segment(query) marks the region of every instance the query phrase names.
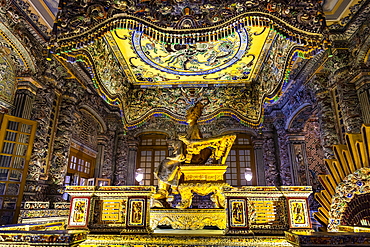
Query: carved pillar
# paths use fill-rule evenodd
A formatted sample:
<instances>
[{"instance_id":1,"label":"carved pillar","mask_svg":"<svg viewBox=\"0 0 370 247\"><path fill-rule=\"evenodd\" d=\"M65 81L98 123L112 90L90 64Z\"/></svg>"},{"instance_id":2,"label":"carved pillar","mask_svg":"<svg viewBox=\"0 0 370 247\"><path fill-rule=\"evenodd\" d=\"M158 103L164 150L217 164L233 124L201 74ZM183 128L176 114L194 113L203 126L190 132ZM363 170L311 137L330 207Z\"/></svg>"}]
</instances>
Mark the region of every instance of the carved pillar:
<instances>
[{"instance_id":1,"label":"carved pillar","mask_svg":"<svg viewBox=\"0 0 370 247\"><path fill-rule=\"evenodd\" d=\"M292 173L292 185L301 186L311 185L311 180L309 174L307 159L306 154L305 137L302 135L289 135L289 154Z\"/></svg>"},{"instance_id":2,"label":"carved pillar","mask_svg":"<svg viewBox=\"0 0 370 247\"><path fill-rule=\"evenodd\" d=\"M26 184L24 190L24 200L42 200L46 197L44 187L46 187L45 183L40 178L44 179L48 178L44 167L46 167L49 149L49 143L51 136L50 127L50 122L53 105L53 101L55 97L55 93L53 89L47 88L45 89L38 89L33 104L32 114L30 114L32 120L34 120L38 122L34 143L27 174ZM21 114L27 112L28 110L19 112L16 114ZM25 97L20 97L18 103L22 103L20 99L25 99ZM24 114L22 117L26 117Z\"/></svg>"},{"instance_id":3,"label":"carved pillar","mask_svg":"<svg viewBox=\"0 0 370 247\"><path fill-rule=\"evenodd\" d=\"M360 133L361 127L363 120L360 107L360 103L355 86L354 84L349 82L346 80L339 79L337 85L339 96L339 105L342 111L343 117L343 123L346 133Z\"/></svg>"},{"instance_id":4,"label":"carved pillar","mask_svg":"<svg viewBox=\"0 0 370 247\"><path fill-rule=\"evenodd\" d=\"M324 151L324 158L329 159L334 158L334 153L332 147L333 145L338 144L338 136L336 130L334 119L335 119L335 115L333 109L332 102L333 102L331 94L328 88L328 79L327 75L316 75L316 76L312 82L313 82L312 88L316 96L317 102L318 117L320 128L320 133L321 145Z\"/></svg>"},{"instance_id":5,"label":"carved pillar","mask_svg":"<svg viewBox=\"0 0 370 247\"><path fill-rule=\"evenodd\" d=\"M105 146L107 145L108 139L106 136L100 135L98 138L97 143L98 141L97 149L98 153L97 154L95 166L94 175L95 178L101 178L103 177L102 174L104 164L105 154Z\"/></svg>"},{"instance_id":6,"label":"carved pillar","mask_svg":"<svg viewBox=\"0 0 370 247\"><path fill-rule=\"evenodd\" d=\"M30 161L27 180L39 181L40 175L48 171L42 171L42 167L47 163L48 148L50 137L49 128L50 130L50 122L53 105L53 101L56 95L53 89L48 88L46 89L38 89L36 97L34 103L34 108L32 114L32 119L38 122L34 143L33 149Z\"/></svg>"},{"instance_id":7,"label":"carved pillar","mask_svg":"<svg viewBox=\"0 0 370 247\"><path fill-rule=\"evenodd\" d=\"M360 86L358 90L357 90L359 98L359 102L360 104L363 121L368 124L370 123L370 82L368 81L367 81L361 86Z\"/></svg>"},{"instance_id":8,"label":"carved pillar","mask_svg":"<svg viewBox=\"0 0 370 247\"><path fill-rule=\"evenodd\" d=\"M139 143L137 139L130 139L127 144L128 144L128 151L127 170L127 175L126 182L127 180L127 185L135 185L135 173L136 169L137 157L138 147Z\"/></svg>"},{"instance_id":9,"label":"carved pillar","mask_svg":"<svg viewBox=\"0 0 370 247\"><path fill-rule=\"evenodd\" d=\"M284 120L285 118L280 112L279 115L275 121L274 120L274 124L276 129L276 135L278 147L277 154L278 158L279 156L280 170L280 174L281 182L283 186L288 186L292 185L292 174L290 162L288 154L288 138L287 133L285 129L285 122Z\"/></svg>"},{"instance_id":10,"label":"carved pillar","mask_svg":"<svg viewBox=\"0 0 370 247\"><path fill-rule=\"evenodd\" d=\"M255 160L256 172L256 177L257 185L260 186L266 185L265 168L264 157L263 144L263 140L261 139L255 139L254 141L253 139L253 144Z\"/></svg>"},{"instance_id":11,"label":"carved pillar","mask_svg":"<svg viewBox=\"0 0 370 247\"><path fill-rule=\"evenodd\" d=\"M353 83L348 79L353 73L354 68L352 63L355 59L349 49L337 49L334 56L327 65L328 69L332 71L331 75L330 75L332 83L336 86L338 92L338 96L339 102L337 101L340 111L342 115L341 117L343 122L344 131L347 133L359 133L363 121L360 108L359 99L357 95L355 83Z\"/></svg>"},{"instance_id":12,"label":"carved pillar","mask_svg":"<svg viewBox=\"0 0 370 247\"><path fill-rule=\"evenodd\" d=\"M127 183L127 178L128 174L127 163L128 158L129 146L127 140L127 136L123 133L122 132L118 134L117 139L115 166L115 174L114 172L115 177L114 181L114 185L126 185Z\"/></svg>"},{"instance_id":13,"label":"carved pillar","mask_svg":"<svg viewBox=\"0 0 370 247\"><path fill-rule=\"evenodd\" d=\"M274 138L274 134L272 125L266 122L264 127L263 134L263 156L265 168L265 171L266 185L271 186L275 185L276 186L280 185L280 176L278 168L278 162L276 158L276 146Z\"/></svg>"},{"instance_id":14,"label":"carved pillar","mask_svg":"<svg viewBox=\"0 0 370 247\"><path fill-rule=\"evenodd\" d=\"M49 181L53 184L48 188L50 189L48 197L49 197L51 201L57 201L61 200L61 194L63 191L63 186L64 178L67 172L68 161L71 142L72 138L73 130L76 120L75 114L77 110L76 107L78 99L78 96L71 92L75 92L79 89L74 86L79 84L76 82L71 81L69 85L67 85L68 91L61 96L61 101L59 113L58 122L56 133L54 141L54 148L52 153L50 166L49 173Z\"/></svg>"},{"instance_id":15,"label":"carved pillar","mask_svg":"<svg viewBox=\"0 0 370 247\"><path fill-rule=\"evenodd\" d=\"M116 139L116 124L113 120L109 119L108 122L108 129L106 133L105 134L106 138L106 142L104 144L104 155L101 166L101 178L106 178L111 179L111 184L113 184L114 180L114 158Z\"/></svg>"}]
</instances>

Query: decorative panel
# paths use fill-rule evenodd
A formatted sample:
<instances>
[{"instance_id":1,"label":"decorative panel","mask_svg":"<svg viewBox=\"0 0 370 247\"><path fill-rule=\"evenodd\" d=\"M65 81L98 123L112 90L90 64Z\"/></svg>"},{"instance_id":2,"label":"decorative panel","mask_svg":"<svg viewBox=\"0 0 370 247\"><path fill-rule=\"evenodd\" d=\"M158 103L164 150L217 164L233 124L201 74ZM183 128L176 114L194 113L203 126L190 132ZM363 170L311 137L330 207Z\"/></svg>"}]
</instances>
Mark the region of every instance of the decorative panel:
<instances>
[{"instance_id":1,"label":"decorative panel","mask_svg":"<svg viewBox=\"0 0 370 247\"><path fill-rule=\"evenodd\" d=\"M107 200L103 201L102 205L101 216L101 222L103 222L110 223L108 222L116 223L120 223L125 224L126 207L127 201L128 200L122 199L124 200Z\"/></svg>"},{"instance_id":2,"label":"decorative panel","mask_svg":"<svg viewBox=\"0 0 370 247\"><path fill-rule=\"evenodd\" d=\"M129 208L128 221L127 226L130 227L145 226L146 224L146 199L144 198L130 198L129 201Z\"/></svg>"},{"instance_id":3,"label":"decorative panel","mask_svg":"<svg viewBox=\"0 0 370 247\"><path fill-rule=\"evenodd\" d=\"M308 213L309 212L308 208L307 201L306 199L298 198L288 198L289 216L290 228L311 228L311 225Z\"/></svg>"},{"instance_id":4,"label":"decorative panel","mask_svg":"<svg viewBox=\"0 0 370 247\"><path fill-rule=\"evenodd\" d=\"M149 225L149 213L150 197L154 192L154 186L67 186L66 192L72 196L72 200L75 198L80 199L87 199L91 196L91 211L84 211L85 215L84 217L77 215L75 217L74 201L72 201L70 222L68 227L73 230L76 226L83 227L92 232L99 232L146 233L150 232ZM72 220L73 216L79 220ZM82 210L77 211L82 214ZM87 223L83 225L82 221ZM80 203L78 200L76 203Z\"/></svg>"},{"instance_id":5,"label":"decorative panel","mask_svg":"<svg viewBox=\"0 0 370 247\"><path fill-rule=\"evenodd\" d=\"M229 227L232 228L248 228L248 217L247 200L244 198L229 198L228 201Z\"/></svg>"},{"instance_id":6,"label":"decorative panel","mask_svg":"<svg viewBox=\"0 0 370 247\"><path fill-rule=\"evenodd\" d=\"M72 197L71 202L70 214L69 218L68 227L71 228L85 228L87 227L89 212L90 201L90 197Z\"/></svg>"},{"instance_id":7,"label":"decorative panel","mask_svg":"<svg viewBox=\"0 0 370 247\"><path fill-rule=\"evenodd\" d=\"M248 203L250 218L250 228L253 229L285 229L286 225L286 217L285 198L249 198Z\"/></svg>"}]
</instances>

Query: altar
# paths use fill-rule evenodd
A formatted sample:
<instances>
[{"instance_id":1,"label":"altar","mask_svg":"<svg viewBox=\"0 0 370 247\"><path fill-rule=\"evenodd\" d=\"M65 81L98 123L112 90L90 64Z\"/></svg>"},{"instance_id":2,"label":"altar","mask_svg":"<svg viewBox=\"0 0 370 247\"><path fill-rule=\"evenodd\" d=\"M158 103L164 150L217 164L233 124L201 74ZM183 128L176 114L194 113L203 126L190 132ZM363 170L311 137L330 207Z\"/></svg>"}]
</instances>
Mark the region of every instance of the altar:
<instances>
[{"instance_id":1,"label":"altar","mask_svg":"<svg viewBox=\"0 0 370 247\"><path fill-rule=\"evenodd\" d=\"M307 199L311 192L311 187L291 186L276 187L272 186L248 186L236 188L230 186L222 188L221 192L225 198L225 208L202 209L156 208L151 207L153 201L152 197L155 193L155 186L69 186L66 191L72 196L71 201L70 213L67 229L80 230L86 230L97 233L142 233L151 234L162 226L175 230L199 230L207 228L217 230L222 230L223 235L238 234L272 234L283 235L284 231L299 232L312 232Z\"/></svg>"},{"instance_id":2,"label":"altar","mask_svg":"<svg viewBox=\"0 0 370 247\"><path fill-rule=\"evenodd\" d=\"M187 135L179 135L178 139L172 144L174 149L171 156L165 158L156 168L154 173L158 180L158 188L151 186L67 186L66 190L71 196L70 214L67 229L87 230L93 232L132 233L150 234L160 227L170 228L174 230L200 230L209 228L221 230L224 235L233 234L282 234L286 231L312 232L307 199L313 189L309 186L250 186L234 187L226 183L224 175L227 169L226 160L236 138L235 134L220 135L203 138L197 122L202 113L204 105L199 101L187 110L186 118L188 125ZM208 208L197 208L193 203L194 196L203 196L202 200L209 200Z\"/></svg>"}]
</instances>

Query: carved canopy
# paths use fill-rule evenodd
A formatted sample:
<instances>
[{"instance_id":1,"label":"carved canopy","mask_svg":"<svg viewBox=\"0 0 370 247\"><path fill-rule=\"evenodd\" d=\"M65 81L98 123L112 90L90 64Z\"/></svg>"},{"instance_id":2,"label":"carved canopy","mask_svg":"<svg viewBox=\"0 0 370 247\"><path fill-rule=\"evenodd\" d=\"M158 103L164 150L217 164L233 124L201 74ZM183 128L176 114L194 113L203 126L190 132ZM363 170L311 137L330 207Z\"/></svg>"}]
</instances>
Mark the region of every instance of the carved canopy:
<instances>
[{"instance_id":1,"label":"carved canopy","mask_svg":"<svg viewBox=\"0 0 370 247\"><path fill-rule=\"evenodd\" d=\"M125 127L129 129L138 127L151 116L167 116L181 123L185 120L185 110L183 105L188 105L200 100L207 104L207 112L198 122L203 123L225 115L235 118L243 124L257 127L263 119L263 105L274 101L283 91L288 81L291 70L304 59L309 59L324 49L328 43L325 37L325 24L319 1L245 1L188 0L158 1L133 0L101 1L97 0L85 1L62 0L55 30L55 42L51 48L51 52L71 63L77 63L85 68L90 74L96 90L109 104L120 107Z\"/></svg>"}]
</instances>

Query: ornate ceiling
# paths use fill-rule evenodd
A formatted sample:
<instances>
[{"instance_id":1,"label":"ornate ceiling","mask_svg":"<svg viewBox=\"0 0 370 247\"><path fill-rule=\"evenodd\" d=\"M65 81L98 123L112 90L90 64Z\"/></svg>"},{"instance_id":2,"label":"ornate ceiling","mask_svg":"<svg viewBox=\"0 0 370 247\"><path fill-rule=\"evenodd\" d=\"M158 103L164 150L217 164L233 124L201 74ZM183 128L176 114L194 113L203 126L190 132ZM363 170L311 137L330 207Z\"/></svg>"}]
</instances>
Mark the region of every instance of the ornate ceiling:
<instances>
[{"instance_id":1,"label":"ornate ceiling","mask_svg":"<svg viewBox=\"0 0 370 247\"><path fill-rule=\"evenodd\" d=\"M80 1L64 0L60 3L61 9L58 15L54 42L51 48L51 52L69 62L83 66L90 74L97 92L110 104L120 107L125 127L129 129L138 127L151 116L166 116L182 123L185 119L186 108L198 100L206 104L205 113L199 122L204 123L225 115L233 117L245 125L259 126L263 119L263 106L277 99L283 91L291 70L303 59L309 59L326 48L328 44L322 8L319 1L292 1L288 4L284 1L216 1L202 0L142 1L132 0L110 1Z\"/></svg>"}]
</instances>

